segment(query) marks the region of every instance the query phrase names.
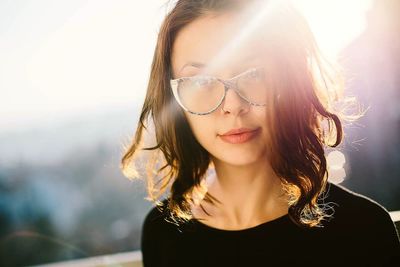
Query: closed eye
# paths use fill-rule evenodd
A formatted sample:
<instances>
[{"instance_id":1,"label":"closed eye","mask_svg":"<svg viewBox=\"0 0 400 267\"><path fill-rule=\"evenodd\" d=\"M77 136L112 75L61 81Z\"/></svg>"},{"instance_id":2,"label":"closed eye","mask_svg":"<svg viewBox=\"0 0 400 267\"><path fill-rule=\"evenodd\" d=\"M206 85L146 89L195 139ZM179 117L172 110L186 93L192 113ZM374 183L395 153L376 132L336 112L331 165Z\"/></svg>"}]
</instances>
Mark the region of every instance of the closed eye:
<instances>
[{"instance_id":1,"label":"closed eye","mask_svg":"<svg viewBox=\"0 0 400 267\"><path fill-rule=\"evenodd\" d=\"M196 77L192 77L192 79L196 84L200 86L204 86L210 84L216 80L216 78L209 76L194 76Z\"/></svg>"}]
</instances>

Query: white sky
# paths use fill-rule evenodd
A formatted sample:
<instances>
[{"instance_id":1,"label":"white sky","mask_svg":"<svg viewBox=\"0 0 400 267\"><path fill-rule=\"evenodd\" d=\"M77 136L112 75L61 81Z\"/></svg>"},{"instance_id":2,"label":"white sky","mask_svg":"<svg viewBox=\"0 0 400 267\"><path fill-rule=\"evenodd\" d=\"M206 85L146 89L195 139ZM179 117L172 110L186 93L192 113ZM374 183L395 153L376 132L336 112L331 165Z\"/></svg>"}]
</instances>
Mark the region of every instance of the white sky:
<instances>
[{"instance_id":1,"label":"white sky","mask_svg":"<svg viewBox=\"0 0 400 267\"><path fill-rule=\"evenodd\" d=\"M44 0L1 0L0 8L0 130L33 126L35 123L51 118L62 118L79 114L131 105L132 106L143 101L158 28L166 10L164 5L168 0L135 1L131 0L70 0L66 1ZM333 57L353 38L362 31L365 23L364 14L371 4L371 0L295 0L304 11L323 50Z\"/></svg>"}]
</instances>

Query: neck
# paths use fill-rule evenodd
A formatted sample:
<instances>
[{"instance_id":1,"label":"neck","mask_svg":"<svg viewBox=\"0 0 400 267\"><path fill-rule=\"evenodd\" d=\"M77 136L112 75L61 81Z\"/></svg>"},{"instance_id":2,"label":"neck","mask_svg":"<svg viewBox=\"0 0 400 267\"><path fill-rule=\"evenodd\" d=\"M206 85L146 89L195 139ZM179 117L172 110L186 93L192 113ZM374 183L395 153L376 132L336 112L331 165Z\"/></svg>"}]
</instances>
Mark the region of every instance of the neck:
<instances>
[{"instance_id":1,"label":"neck","mask_svg":"<svg viewBox=\"0 0 400 267\"><path fill-rule=\"evenodd\" d=\"M254 163L253 166L235 166L213 160L216 172L216 175L212 177L208 182L208 192L222 202L211 208L211 216L216 219L216 225L222 228L233 228L231 229L251 227L266 221L272 220L287 213L288 208L286 198L279 179L269 164L266 164L265 161L260 164Z\"/></svg>"}]
</instances>

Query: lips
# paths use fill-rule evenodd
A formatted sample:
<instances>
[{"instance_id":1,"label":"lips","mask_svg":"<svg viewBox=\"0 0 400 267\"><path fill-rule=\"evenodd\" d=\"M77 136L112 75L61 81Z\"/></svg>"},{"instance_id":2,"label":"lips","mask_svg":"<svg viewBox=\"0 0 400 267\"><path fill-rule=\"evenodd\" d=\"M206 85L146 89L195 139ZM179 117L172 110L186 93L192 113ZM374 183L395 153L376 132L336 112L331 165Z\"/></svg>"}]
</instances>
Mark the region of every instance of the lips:
<instances>
[{"instance_id":1,"label":"lips","mask_svg":"<svg viewBox=\"0 0 400 267\"><path fill-rule=\"evenodd\" d=\"M238 129L233 129L221 135L222 136L232 135L237 134L241 134L247 132L251 132L257 130L257 129L241 128L236 128Z\"/></svg>"},{"instance_id":2,"label":"lips","mask_svg":"<svg viewBox=\"0 0 400 267\"><path fill-rule=\"evenodd\" d=\"M249 141L255 137L256 137L259 132L260 128L254 129L242 128L238 128L240 129L234 129L227 132L222 135L220 135L220 138L224 141L228 143L235 144L245 143L245 142Z\"/></svg>"}]
</instances>

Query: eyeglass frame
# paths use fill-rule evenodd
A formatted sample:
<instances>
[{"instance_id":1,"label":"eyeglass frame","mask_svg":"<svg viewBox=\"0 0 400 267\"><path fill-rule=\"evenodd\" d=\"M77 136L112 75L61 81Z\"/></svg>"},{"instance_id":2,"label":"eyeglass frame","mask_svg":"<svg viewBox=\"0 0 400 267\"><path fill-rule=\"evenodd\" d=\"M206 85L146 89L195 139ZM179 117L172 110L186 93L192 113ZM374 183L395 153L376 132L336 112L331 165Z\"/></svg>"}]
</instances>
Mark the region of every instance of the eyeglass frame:
<instances>
[{"instance_id":1,"label":"eyeglass frame","mask_svg":"<svg viewBox=\"0 0 400 267\"><path fill-rule=\"evenodd\" d=\"M254 67L256 68L251 68L229 79L222 79L214 76L206 75L202 75L197 77L202 77L211 78L212 80L216 80L220 82L224 85L224 92L223 96L217 105L209 111L205 112L195 112L190 110L184 106L179 97L178 92L178 86L180 82L187 80L194 78L192 77L183 77L175 79L170 79L170 85L175 99L182 108L186 111L192 114L199 115L207 115L217 110L225 99L227 90L232 89L244 100L251 105L256 106L266 106L266 104L258 104L251 101L242 96L238 88L237 80L243 76L253 72L265 69L262 67Z\"/></svg>"}]
</instances>

